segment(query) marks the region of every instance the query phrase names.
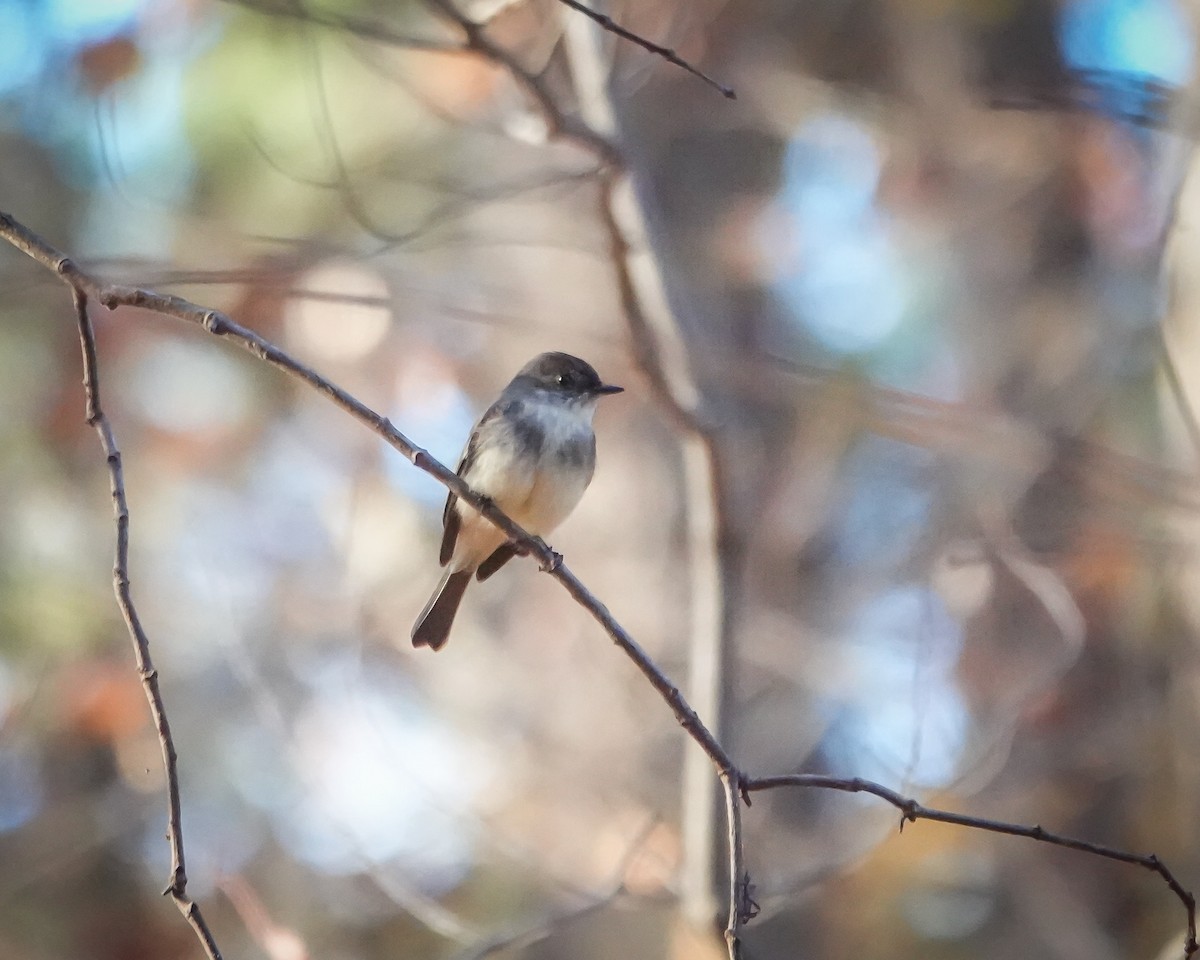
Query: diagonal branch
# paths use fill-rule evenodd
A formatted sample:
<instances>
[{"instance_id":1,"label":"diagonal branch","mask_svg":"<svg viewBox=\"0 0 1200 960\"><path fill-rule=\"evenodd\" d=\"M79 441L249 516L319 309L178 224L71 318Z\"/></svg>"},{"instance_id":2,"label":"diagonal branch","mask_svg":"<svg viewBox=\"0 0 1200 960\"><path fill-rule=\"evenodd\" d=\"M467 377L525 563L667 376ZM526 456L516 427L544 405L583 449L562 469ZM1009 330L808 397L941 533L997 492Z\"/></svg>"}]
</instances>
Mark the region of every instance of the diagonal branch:
<instances>
[{"instance_id":1,"label":"diagonal branch","mask_svg":"<svg viewBox=\"0 0 1200 960\"><path fill-rule=\"evenodd\" d=\"M722 436L704 409L704 396L689 362L693 352L670 305L664 268L651 239L647 216L628 166L612 166L602 172L598 194L599 219L607 235L616 288L634 360L659 407L678 428L685 512L690 615L687 689L691 699L720 741L728 740L730 722L726 699L733 688L731 644L736 538L730 526L732 492L724 465ZM735 919L742 912L733 893L742 884L740 830L732 819L741 812L725 803L725 832L735 843L722 845L717 798L707 759L687 750L683 759L681 831L683 844L681 906L689 922L706 931L719 912L716 898L721 885L720 870L726 868L727 916ZM618 124L601 52L599 31L583 21L568 22L563 43L582 117L606 136L615 136ZM739 951L735 923L726 941L732 958Z\"/></svg>"},{"instance_id":2,"label":"diagonal branch","mask_svg":"<svg viewBox=\"0 0 1200 960\"><path fill-rule=\"evenodd\" d=\"M109 465L118 530L117 561L114 576L118 600L134 641L138 665L163 746L170 790L169 836L173 861L172 880L167 890L195 930L211 960L221 957L196 904L186 898L175 754L147 641L130 598L128 572L128 519L119 452L100 407L95 346L85 306L92 297L111 309L121 306L139 307L197 325L215 336L229 339L270 365L307 384L376 433L420 469L429 474L492 521L526 553L533 556L599 624L645 676L689 735L711 760L721 780L726 799L730 860L730 919L725 931L731 959L739 957L738 927L755 913L749 882L742 870L741 803L749 804L752 792L791 786L868 793L887 801L901 811L902 823L923 819L1038 841L1145 868L1158 875L1186 908L1185 959L1197 953L1195 898L1156 854L1137 854L1045 831L1042 827L1012 824L930 808L872 781L797 774L754 778L744 774L671 680L593 594L566 567L544 542L527 534L492 503L476 494L455 474L402 434L385 418L266 339L220 313L175 296L141 288L108 284L91 274L7 214L0 212L0 237L56 274L73 291L84 358L88 419L100 432Z\"/></svg>"},{"instance_id":3,"label":"diagonal branch","mask_svg":"<svg viewBox=\"0 0 1200 960\"><path fill-rule=\"evenodd\" d=\"M453 0L426 0L427 5L439 18L455 26L462 33L466 48L503 68L536 106L542 114L551 136L574 141L605 164L620 165L620 157L616 146L610 139L582 120L566 113L538 76L523 65L516 55L491 39L485 28L458 9Z\"/></svg>"},{"instance_id":4,"label":"diagonal branch","mask_svg":"<svg viewBox=\"0 0 1200 960\"><path fill-rule=\"evenodd\" d=\"M853 793L867 793L880 798L898 809L901 813L900 830L908 822L923 820L946 823L976 830L1026 838L1116 861L1142 867L1160 876L1186 909L1187 931L1184 946L1185 957L1190 957L1198 951L1195 896L1184 887L1157 854L1138 854L1047 831L1039 825L1025 826L931 808L880 784L859 778L842 779L821 775L793 774L741 779L741 786L745 794L782 787L818 788Z\"/></svg>"},{"instance_id":5,"label":"diagonal branch","mask_svg":"<svg viewBox=\"0 0 1200 960\"><path fill-rule=\"evenodd\" d=\"M129 572L129 509L125 491L121 456L114 434L101 406L98 367L94 334L88 311L88 296L79 286L72 286L72 292L83 360L83 382L86 400L86 422L97 430L106 456L116 527L116 541L113 580L118 604L133 642L137 667L159 738L167 782L168 802L167 838L172 860L170 879L163 893L171 897L194 930L210 960L222 960L220 951L198 905L186 895L187 879L181 817L181 802L177 766L177 755L156 671L152 663L149 641L132 600ZM0 215L0 225L7 219Z\"/></svg>"},{"instance_id":6,"label":"diagonal branch","mask_svg":"<svg viewBox=\"0 0 1200 960\"><path fill-rule=\"evenodd\" d=\"M7 214L0 212L0 236L35 260L57 273L66 285L112 309L123 306L146 309L199 326L214 336L230 340L270 365L307 384L377 434L415 466L429 474L499 527L523 552L539 560L543 569L560 582L571 596L584 607L634 663L669 706L679 722L722 772L734 770L733 761L680 692L636 641L541 539L532 537L491 502L472 491L459 477L402 433L387 419L271 342L223 314L180 297L141 288L109 284L97 278Z\"/></svg>"},{"instance_id":7,"label":"diagonal branch","mask_svg":"<svg viewBox=\"0 0 1200 960\"><path fill-rule=\"evenodd\" d=\"M687 71L718 91L728 99L737 99L734 89L719 82L679 56L675 50L657 44L625 28L606 15L598 12L579 0L558 0L563 4L593 20L606 31L635 44L670 63Z\"/></svg>"}]
</instances>

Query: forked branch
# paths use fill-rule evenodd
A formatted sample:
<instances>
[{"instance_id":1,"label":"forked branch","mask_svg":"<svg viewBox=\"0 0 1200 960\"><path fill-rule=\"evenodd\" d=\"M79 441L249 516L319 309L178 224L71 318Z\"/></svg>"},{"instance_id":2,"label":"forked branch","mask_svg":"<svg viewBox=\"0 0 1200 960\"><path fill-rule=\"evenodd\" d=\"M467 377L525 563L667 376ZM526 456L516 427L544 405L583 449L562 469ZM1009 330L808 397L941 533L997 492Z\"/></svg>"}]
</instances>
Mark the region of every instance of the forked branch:
<instances>
[{"instance_id":1,"label":"forked branch","mask_svg":"<svg viewBox=\"0 0 1200 960\"><path fill-rule=\"evenodd\" d=\"M747 776L696 714L683 694L600 601L568 569L541 540L530 536L493 504L472 492L459 477L396 429L390 421L271 342L216 311L177 297L141 288L109 284L91 274L7 214L0 212L0 237L58 275L72 291L83 354L87 419L99 432L108 464L117 526L117 543L114 581L118 602L133 641L137 664L159 734L167 774L169 806L168 837L172 854L172 874L167 890L194 929L210 960L220 960L220 953L197 905L187 898L176 755L145 632L140 624L130 593L128 567L129 516L118 448L101 406L95 343L87 308L89 297L109 307L134 306L182 320L233 342L320 393L377 434L417 466L481 512L539 562L597 622L650 682L689 736L707 754L721 780L726 798L730 866L729 917L725 933L731 959L740 957L740 926L755 915L751 886L743 866L744 848L741 832L741 803L749 804L752 793L787 786L870 793L897 807L904 823L922 819L1025 838L1137 866L1158 874L1183 905L1186 913L1185 959L1197 953L1195 899L1156 854L1141 855L1053 833L1042 828L995 821L927 807L880 784L856 778L846 779L798 774L762 777Z\"/></svg>"},{"instance_id":2,"label":"forked branch","mask_svg":"<svg viewBox=\"0 0 1200 960\"><path fill-rule=\"evenodd\" d=\"M171 856L171 872L164 894L170 896L195 932L210 960L222 960L218 947L199 907L186 893L187 880L176 750L159 684L158 674L153 665L148 637L142 625L132 598L129 570L129 509L125 490L121 455L113 432L101 405L99 372L94 334L88 311L88 294L81 286L72 285L72 294L83 360L83 382L86 405L86 422L97 430L107 462L116 529L116 538L113 582L118 605L133 643L137 668L159 739L167 785L168 801L167 837ZM7 228L12 222L0 213L0 226ZM66 264L65 257L56 262Z\"/></svg>"}]
</instances>

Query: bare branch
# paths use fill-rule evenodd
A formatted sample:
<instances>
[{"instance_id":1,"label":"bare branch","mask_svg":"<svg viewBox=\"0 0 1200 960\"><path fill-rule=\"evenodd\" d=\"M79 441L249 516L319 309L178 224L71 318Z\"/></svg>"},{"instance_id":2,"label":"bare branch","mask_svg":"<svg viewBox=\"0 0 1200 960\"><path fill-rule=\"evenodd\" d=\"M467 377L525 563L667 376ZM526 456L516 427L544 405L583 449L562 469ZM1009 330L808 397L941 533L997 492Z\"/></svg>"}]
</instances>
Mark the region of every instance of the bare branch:
<instances>
[{"instance_id":1,"label":"bare branch","mask_svg":"<svg viewBox=\"0 0 1200 960\"><path fill-rule=\"evenodd\" d=\"M199 326L215 336L232 341L265 362L309 385L377 434L413 464L430 475L497 525L524 553L538 559L543 570L560 582L571 596L584 607L635 664L669 706L679 722L722 772L734 770L731 758L674 685L635 640L540 538L532 537L491 502L472 491L460 477L406 437L388 420L271 342L220 313L179 297L141 288L107 284L79 267L76 263L7 214L0 211L0 236L41 264L55 271L68 286L101 302L111 310L121 305L146 309Z\"/></svg>"},{"instance_id":2,"label":"bare branch","mask_svg":"<svg viewBox=\"0 0 1200 960\"><path fill-rule=\"evenodd\" d=\"M473 493L454 473L409 440L386 419L267 340L225 316L184 299L140 288L106 284L9 216L0 211L0 235L18 249L58 274L81 304L90 295L112 310L121 305L146 309L201 326L211 334L230 339L258 357L309 384L384 439L419 468L425 470L487 516L567 588L569 594L586 607L668 701L683 726L722 769L732 769L731 761L674 685L658 669L649 656L539 538L531 537L490 502ZM179 796L175 765L176 756L158 693L157 676L150 665L148 642L128 600L128 577L117 579L122 607L137 642L138 662L162 739L170 789L173 880L168 890L199 934L212 960L222 960L197 906L184 898L186 874L183 868L182 834L179 828ZM119 457L114 444L108 458L114 473L114 498L120 490L118 571L123 570L128 547L127 522ZM94 413L107 428L99 407L94 343L89 322L84 343L89 423Z\"/></svg>"},{"instance_id":3,"label":"bare branch","mask_svg":"<svg viewBox=\"0 0 1200 960\"><path fill-rule=\"evenodd\" d=\"M608 16L597 12L578 0L558 0L563 4L593 20L606 31L633 43L692 74L720 92L727 99L737 99L734 89L717 81L682 58L673 50L655 43L623 27Z\"/></svg>"},{"instance_id":4,"label":"bare branch","mask_svg":"<svg viewBox=\"0 0 1200 960\"><path fill-rule=\"evenodd\" d=\"M172 860L169 883L163 892L171 897L194 930L210 960L221 960L221 953L199 907L186 893L187 881L176 751L159 685L158 674L152 663L149 641L132 600L129 572L129 512L124 483L121 456L114 434L101 406L98 365L94 335L88 311L88 296L80 286L72 286L72 292L83 360L83 382L86 400L86 422L96 429L106 456L116 527L116 541L113 577L115 594L134 646L136 664L159 738L167 782L168 802L167 838ZM70 262L60 257L57 269L66 276L62 268ZM5 217L0 214L0 224L7 226Z\"/></svg>"},{"instance_id":5,"label":"bare branch","mask_svg":"<svg viewBox=\"0 0 1200 960\"><path fill-rule=\"evenodd\" d=\"M656 400L681 430L711 439L713 428L695 408L680 399L671 385L660 345L644 309L630 265L632 249L624 227L618 220L616 194L620 186L619 177L611 175L603 177L599 210L601 218L609 237L611 258L615 267L619 298L637 364L644 374Z\"/></svg>"},{"instance_id":6,"label":"bare branch","mask_svg":"<svg viewBox=\"0 0 1200 960\"><path fill-rule=\"evenodd\" d=\"M667 297L665 279L628 168L616 163L602 174L598 213L609 239L609 255L634 359L658 404L679 429L687 532L687 562L690 584L689 695L720 741L727 739L726 693L731 689L730 593L735 562L731 556L730 491L722 461L719 433L701 412L703 397L689 366L690 353ZM706 931L718 913L716 901L722 855L716 796L706 761L692 750L684 753L682 829L684 874L682 904L687 919ZM599 35L592 25L578 20L567 25L565 46L583 118L605 135L614 136L618 126L600 50ZM726 831L731 831L736 849L727 855L727 891L742 886L740 832L730 818L741 811L726 811ZM731 917L741 913L731 892L725 911ZM737 951L736 928L729 947Z\"/></svg>"},{"instance_id":7,"label":"bare branch","mask_svg":"<svg viewBox=\"0 0 1200 960\"><path fill-rule=\"evenodd\" d=\"M726 928L724 934L730 960L740 960L741 952L739 932L743 921L750 918L749 876L744 869L744 847L742 835L742 808L741 782L738 773L734 771L720 775L725 798L728 844L728 875L729 879L728 902L729 906Z\"/></svg>"},{"instance_id":8,"label":"bare branch","mask_svg":"<svg viewBox=\"0 0 1200 960\"><path fill-rule=\"evenodd\" d=\"M1038 825L1026 826L961 814L925 806L916 801L880 784L859 778L844 779L821 775L792 774L742 779L741 786L746 794L783 787L815 788L855 793L868 793L886 801L901 812L900 830L908 822L924 820L946 823L982 831L1026 838L1116 861L1140 866L1160 876L1184 906L1187 914L1187 932L1184 945L1185 958L1198 952L1195 896L1184 887L1156 854L1137 854L1051 832Z\"/></svg>"},{"instance_id":9,"label":"bare branch","mask_svg":"<svg viewBox=\"0 0 1200 960\"><path fill-rule=\"evenodd\" d=\"M505 69L535 104L542 114L551 135L578 143L604 164L619 164L620 158L617 148L613 142L582 120L567 115L536 74L527 69L513 53L491 40L484 26L474 21L460 11L451 0L425 0L430 9L443 20L456 26L463 34L466 47Z\"/></svg>"},{"instance_id":10,"label":"bare branch","mask_svg":"<svg viewBox=\"0 0 1200 960\"><path fill-rule=\"evenodd\" d=\"M1156 854L1137 854L1045 831L1040 825L1027 826L979 818L928 807L872 781L797 774L753 778L742 773L724 747L700 719L685 697L597 598L587 590L544 542L527 534L493 504L472 492L460 478L398 431L389 421L264 338L219 313L178 297L140 288L105 284L7 214L0 212L0 237L58 275L73 291L84 358L88 418L100 433L109 463L118 533L117 558L114 577L118 601L133 637L138 665L158 729L168 775L170 803L169 830L173 861L172 880L167 890L198 934L211 960L221 957L196 904L187 900L174 749L145 635L130 598L128 571L128 520L119 453L100 405L95 347L86 308L89 296L109 307L133 306L184 320L241 346L265 362L306 383L384 439L420 469L429 474L493 522L528 555L532 555L598 623L634 663L667 704L682 727L711 760L724 786L729 830L731 915L725 932L731 958L739 957L738 930L755 913L749 882L742 867L741 802L749 803L750 793L789 786L870 793L899 809L902 823L924 819L1039 841L1144 868L1160 876L1186 909L1185 959L1197 953L1195 899Z\"/></svg>"}]
</instances>

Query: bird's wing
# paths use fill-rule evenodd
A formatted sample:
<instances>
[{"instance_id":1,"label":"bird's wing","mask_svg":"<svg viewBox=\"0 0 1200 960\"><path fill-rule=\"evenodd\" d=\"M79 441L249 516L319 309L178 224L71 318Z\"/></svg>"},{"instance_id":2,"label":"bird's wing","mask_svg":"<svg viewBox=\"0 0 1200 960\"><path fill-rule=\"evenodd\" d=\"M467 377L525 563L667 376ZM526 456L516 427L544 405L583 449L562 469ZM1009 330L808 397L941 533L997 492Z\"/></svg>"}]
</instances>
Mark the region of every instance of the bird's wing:
<instances>
[{"instance_id":1,"label":"bird's wing","mask_svg":"<svg viewBox=\"0 0 1200 960\"><path fill-rule=\"evenodd\" d=\"M458 498L451 492L447 497L443 512L443 535L439 557L440 564L444 566L449 562L453 554L461 524L460 514L453 508ZM485 431L485 425L500 412L500 402L488 408L473 429L455 471L459 477L466 477L475 461L481 436Z\"/></svg>"},{"instance_id":2,"label":"bird's wing","mask_svg":"<svg viewBox=\"0 0 1200 960\"><path fill-rule=\"evenodd\" d=\"M451 491L447 496L443 512L443 536L440 549L439 562L444 567L449 561L453 554L461 522L460 514L453 508L458 498ZM461 455L455 472L461 478L473 460L478 440L478 427L472 430L466 447Z\"/></svg>"}]
</instances>

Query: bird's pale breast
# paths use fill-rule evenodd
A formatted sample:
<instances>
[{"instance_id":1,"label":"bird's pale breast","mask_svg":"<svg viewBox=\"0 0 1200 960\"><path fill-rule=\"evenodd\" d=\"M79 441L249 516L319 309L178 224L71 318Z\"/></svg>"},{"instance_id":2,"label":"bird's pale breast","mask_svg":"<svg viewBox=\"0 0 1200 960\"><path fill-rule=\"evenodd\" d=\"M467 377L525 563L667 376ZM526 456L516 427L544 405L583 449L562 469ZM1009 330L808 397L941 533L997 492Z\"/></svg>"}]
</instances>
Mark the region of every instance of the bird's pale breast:
<instances>
[{"instance_id":1,"label":"bird's pale breast","mask_svg":"<svg viewBox=\"0 0 1200 960\"><path fill-rule=\"evenodd\" d=\"M463 478L475 489L490 498L518 524L533 535L546 536L562 523L579 502L593 475L595 460L595 439L591 424L595 403L582 405L526 403L511 417L489 424L489 435ZM458 570L476 566L505 541L502 533L461 501L455 505L464 519L451 565Z\"/></svg>"}]
</instances>

